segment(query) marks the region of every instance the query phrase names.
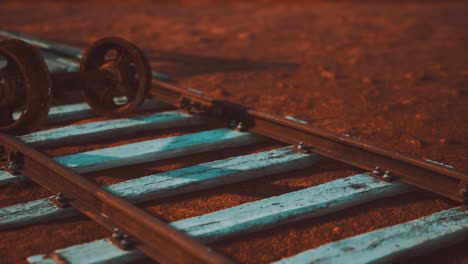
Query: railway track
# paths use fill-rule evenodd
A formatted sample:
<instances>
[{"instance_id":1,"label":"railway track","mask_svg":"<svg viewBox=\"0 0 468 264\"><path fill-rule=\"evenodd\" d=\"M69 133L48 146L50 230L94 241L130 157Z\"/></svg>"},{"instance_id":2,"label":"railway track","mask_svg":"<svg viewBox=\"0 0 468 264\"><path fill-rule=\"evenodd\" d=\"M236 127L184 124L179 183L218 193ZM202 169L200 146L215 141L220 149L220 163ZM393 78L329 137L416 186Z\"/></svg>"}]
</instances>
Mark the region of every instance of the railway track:
<instances>
[{"instance_id":1,"label":"railway track","mask_svg":"<svg viewBox=\"0 0 468 264\"><path fill-rule=\"evenodd\" d=\"M438 194L457 202L458 206L414 220L326 244L292 256L286 256L277 263L341 263L345 262L362 263L400 260L409 255L425 254L429 251L459 243L466 243L468 235L468 175L463 174L444 164L414 158L377 148L346 135L335 135L310 127L304 122L291 117L281 118L258 112L230 102L214 99L196 90L179 88L165 74L153 72L151 95L157 99L147 99L137 113L128 118L102 119L80 123L76 121L92 118L94 114L88 106L82 103L53 107L48 116L49 129L15 137L0 134L0 155L4 170L0 172L0 185L34 181L55 195L50 197L8 204L0 209L0 230L8 230L65 219L84 214L113 233L109 237L61 248L40 255L24 256L31 263L125 263L138 261L148 257L161 262L176 263L228 263L233 261L205 245L237 235L259 231L306 219L329 215L354 206L387 197L397 196L417 188ZM134 205L251 180L275 174L311 168L322 156L348 164L370 172L351 175L325 183L166 224ZM177 169L129 178L103 187L81 174L158 161L259 144L267 141L281 146L258 152L212 160ZM82 50L12 32L1 31L2 38L19 38L39 47L51 72L65 72L78 70ZM70 145L93 144L109 138L130 138L135 135L148 135L169 129L199 127L211 128L164 137L155 137L115 146L97 146L92 149L51 158L36 149L53 148Z\"/></svg>"}]
</instances>

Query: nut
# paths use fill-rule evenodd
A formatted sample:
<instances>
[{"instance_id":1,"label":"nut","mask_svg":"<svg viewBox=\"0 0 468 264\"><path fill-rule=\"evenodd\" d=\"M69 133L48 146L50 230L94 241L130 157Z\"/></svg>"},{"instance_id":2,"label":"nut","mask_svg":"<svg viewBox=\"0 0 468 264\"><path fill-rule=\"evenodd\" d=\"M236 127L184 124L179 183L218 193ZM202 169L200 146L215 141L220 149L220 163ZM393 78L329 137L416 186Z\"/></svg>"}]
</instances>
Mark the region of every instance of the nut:
<instances>
[{"instance_id":1,"label":"nut","mask_svg":"<svg viewBox=\"0 0 468 264\"><path fill-rule=\"evenodd\" d=\"M306 150L306 147L304 143L303 142L299 142L297 148L300 150Z\"/></svg>"},{"instance_id":2,"label":"nut","mask_svg":"<svg viewBox=\"0 0 468 264\"><path fill-rule=\"evenodd\" d=\"M55 200L60 203L64 203L66 200L66 199L63 194L59 192L55 197Z\"/></svg>"}]
</instances>

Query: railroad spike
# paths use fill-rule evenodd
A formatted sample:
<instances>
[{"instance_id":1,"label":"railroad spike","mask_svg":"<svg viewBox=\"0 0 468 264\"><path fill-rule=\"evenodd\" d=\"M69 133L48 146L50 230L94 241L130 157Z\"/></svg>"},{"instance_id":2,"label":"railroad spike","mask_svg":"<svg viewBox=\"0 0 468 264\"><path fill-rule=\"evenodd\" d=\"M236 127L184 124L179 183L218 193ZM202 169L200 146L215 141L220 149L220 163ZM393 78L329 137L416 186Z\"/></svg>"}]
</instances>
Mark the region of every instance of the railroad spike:
<instances>
[{"instance_id":1,"label":"railroad spike","mask_svg":"<svg viewBox=\"0 0 468 264\"><path fill-rule=\"evenodd\" d=\"M16 171L21 167L18 165L19 164L13 161L10 161L7 166L7 169L10 171Z\"/></svg>"},{"instance_id":2,"label":"railroad spike","mask_svg":"<svg viewBox=\"0 0 468 264\"><path fill-rule=\"evenodd\" d=\"M304 142L299 142L294 148L298 151L304 153L310 153L310 148L303 143Z\"/></svg>"},{"instance_id":3,"label":"railroad spike","mask_svg":"<svg viewBox=\"0 0 468 264\"><path fill-rule=\"evenodd\" d=\"M134 241L126 235L124 235L124 237L120 242L121 247L125 250L127 250L133 247L134 245Z\"/></svg>"},{"instance_id":4,"label":"railroad spike","mask_svg":"<svg viewBox=\"0 0 468 264\"><path fill-rule=\"evenodd\" d=\"M117 228L115 228L113 234L112 233L112 238L118 241L122 240L124 238L124 234Z\"/></svg>"},{"instance_id":5,"label":"railroad spike","mask_svg":"<svg viewBox=\"0 0 468 264\"><path fill-rule=\"evenodd\" d=\"M0 42L0 56L5 63L0 68L0 132L11 134L24 134L35 130L47 116L53 97L63 98L66 91L80 90L84 98L94 111L101 115L113 117L121 116L133 112L147 97L151 84L152 77L149 63L142 51L135 45L124 39L115 37L107 37L94 42L85 52L81 61L80 71L76 72L50 73L37 48L23 41L15 39L10 39Z\"/></svg>"},{"instance_id":6,"label":"railroad spike","mask_svg":"<svg viewBox=\"0 0 468 264\"><path fill-rule=\"evenodd\" d=\"M380 167L375 167L375 169L371 172L375 175L380 175L381 173Z\"/></svg>"},{"instance_id":7,"label":"railroad spike","mask_svg":"<svg viewBox=\"0 0 468 264\"><path fill-rule=\"evenodd\" d=\"M461 189L460 189L459 193L463 200L464 198L466 204L466 200L468 200L468 190L467 188L463 188Z\"/></svg>"},{"instance_id":8,"label":"railroad spike","mask_svg":"<svg viewBox=\"0 0 468 264\"><path fill-rule=\"evenodd\" d=\"M3 156L1 163L1 169L4 170L13 175L19 174L19 170L22 168L23 164L23 157L22 153L18 152L8 152L6 156L5 157L5 149L3 149L4 152L0 153L1 156Z\"/></svg>"},{"instance_id":9,"label":"railroad spike","mask_svg":"<svg viewBox=\"0 0 468 264\"><path fill-rule=\"evenodd\" d=\"M63 195L64 194L60 192L50 198L51 201L59 207L62 208L68 207L69 205L68 201L70 201Z\"/></svg>"},{"instance_id":10,"label":"railroad spike","mask_svg":"<svg viewBox=\"0 0 468 264\"><path fill-rule=\"evenodd\" d=\"M124 250L128 250L134 247L136 243L135 242L131 237L121 231L117 228L115 228L111 238L110 239L113 244L120 248Z\"/></svg>"},{"instance_id":11,"label":"railroad spike","mask_svg":"<svg viewBox=\"0 0 468 264\"><path fill-rule=\"evenodd\" d=\"M394 176L392 175L390 171L385 171L384 175L382 177L383 180L389 182L393 181L394 180Z\"/></svg>"},{"instance_id":12,"label":"railroad spike","mask_svg":"<svg viewBox=\"0 0 468 264\"><path fill-rule=\"evenodd\" d=\"M246 129L245 124L244 126L243 122L238 122L236 127L236 131L237 130L241 132L245 131Z\"/></svg>"},{"instance_id":13,"label":"railroad spike","mask_svg":"<svg viewBox=\"0 0 468 264\"><path fill-rule=\"evenodd\" d=\"M299 142L298 147L298 149L303 150L307 149L306 148L303 142Z\"/></svg>"}]
</instances>

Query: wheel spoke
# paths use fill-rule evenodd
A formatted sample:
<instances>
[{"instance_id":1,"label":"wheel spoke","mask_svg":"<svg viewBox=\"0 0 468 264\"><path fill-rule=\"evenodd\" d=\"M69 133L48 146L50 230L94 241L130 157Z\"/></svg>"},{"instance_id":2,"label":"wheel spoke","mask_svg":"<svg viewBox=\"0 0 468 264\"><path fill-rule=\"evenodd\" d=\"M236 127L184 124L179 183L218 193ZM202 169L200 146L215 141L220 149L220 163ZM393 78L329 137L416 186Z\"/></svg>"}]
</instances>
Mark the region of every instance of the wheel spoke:
<instances>
[{"instance_id":1,"label":"wheel spoke","mask_svg":"<svg viewBox=\"0 0 468 264\"><path fill-rule=\"evenodd\" d=\"M8 58L6 58L7 63L6 66L1 69L0 70L0 78L13 79L19 77L17 76L21 76L21 73L19 69L15 63Z\"/></svg>"},{"instance_id":2,"label":"wheel spoke","mask_svg":"<svg viewBox=\"0 0 468 264\"><path fill-rule=\"evenodd\" d=\"M99 100L102 105L107 106L115 106L113 99L115 96L116 98L115 91L112 86L107 86L109 87L106 87L102 90L99 91Z\"/></svg>"},{"instance_id":3,"label":"wheel spoke","mask_svg":"<svg viewBox=\"0 0 468 264\"><path fill-rule=\"evenodd\" d=\"M0 110L0 126L7 126L13 123L14 122L13 115L13 109L10 107L5 107L1 109Z\"/></svg>"},{"instance_id":4,"label":"wheel spoke","mask_svg":"<svg viewBox=\"0 0 468 264\"><path fill-rule=\"evenodd\" d=\"M138 80L136 77L136 70L135 65L131 62L131 57L127 56L124 62L126 62L118 65L120 71L122 75L122 85L124 86L125 90L125 95L132 101L137 91L138 84Z\"/></svg>"},{"instance_id":5,"label":"wheel spoke","mask_svg":"<svg viewBox=\"0 0 468 264\"><path fill-rule=\"evenodd\" d=\"M126 50L122 49L118 51L118 55L116 59L115 58L115 63L120 67L127 65L130 63L130 60L129 60L131 57Z\"/></svg>"},{"instance_id":6,"label":"wheel spoke","mask_svg":"<svg viewBox=\"0 0 468 264\"><path fill-rule=\"evenodd\" d=\"M4 78L2 77L6 76L6 70L8 65L2 68L0 68L0 78Z\"/></svg>"},{"instance_id":7,"label":"wheel spoke","mask_svg":"<svg viewBox=\"0 0 468 264\"><path fill-rule=\"evenodd\" d=\"M7 67L9 63L8 58L0 54L0 77L4 72L5 68Z\"/></svg>"}]
</instances>

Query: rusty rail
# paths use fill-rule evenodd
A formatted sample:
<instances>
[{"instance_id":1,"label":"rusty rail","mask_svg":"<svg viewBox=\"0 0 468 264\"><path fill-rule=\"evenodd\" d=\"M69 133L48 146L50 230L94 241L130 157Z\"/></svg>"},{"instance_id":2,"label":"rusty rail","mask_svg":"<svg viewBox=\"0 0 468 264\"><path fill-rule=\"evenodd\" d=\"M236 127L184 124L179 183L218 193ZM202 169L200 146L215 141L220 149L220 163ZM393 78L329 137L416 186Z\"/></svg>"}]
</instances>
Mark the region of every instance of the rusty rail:
<instances>
[{"instance_id":1,"label":"rusty rail","mask_svg":"<svg viewBox=\"0 0 468 264\"><path fill-rule=\"evenodd\" d=\"M216 99L203 94L180 88L166 82L153 80L152 95L160 100L181 108L185 108L189 111L201 112L230 121L242 122L244 129L289 144L300 144L303 150L312 151L319 154L363 169L372 171L379 167L374 176L380 177L386 180L400 179L404 182L422 189L439 194L464 204L468 202L468 175L454 170L419 159L373 146L347 136L335 134L283 118L256 111L230 102Z\"/></svg>"},{"instance_id":2,"label":"rusty rail","mask_svg":"<svg viewBox=\"0 0 468 264\"><path fill-rule=\"evenodd\" d=\"M77 173L11 136L0 133L0 163L8 164L9 169L22 174L54 193L59 194L55 200L63 205L71 205L95 221L111 231L120 233L121 237L127 235L126 242L120 246L129 246L130 242L148 256L162 263L233 263L229 259L216 253L209 248L173 228L128 202L106 191L94 182L89 180Z\"/></svg>"}]
</instances>

